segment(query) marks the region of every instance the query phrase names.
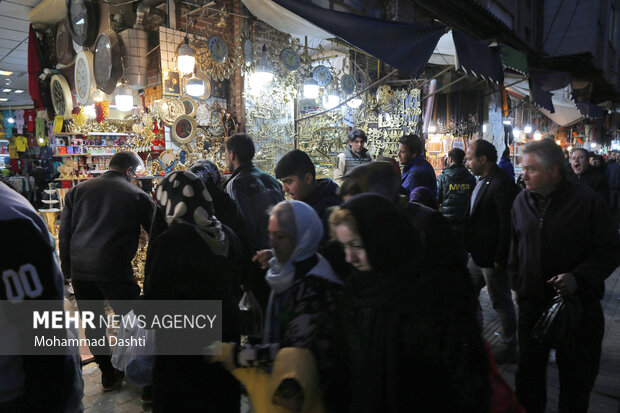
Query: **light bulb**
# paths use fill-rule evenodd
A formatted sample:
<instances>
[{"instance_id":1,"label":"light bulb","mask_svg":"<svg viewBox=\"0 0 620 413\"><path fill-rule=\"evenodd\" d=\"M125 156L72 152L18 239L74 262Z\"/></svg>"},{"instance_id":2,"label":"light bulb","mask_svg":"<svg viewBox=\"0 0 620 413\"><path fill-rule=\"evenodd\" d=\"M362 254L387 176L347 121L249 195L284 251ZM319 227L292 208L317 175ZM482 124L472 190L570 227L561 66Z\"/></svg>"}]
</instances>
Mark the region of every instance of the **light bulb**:
<instances>
[{"instance_id":1,"label":"light bulb","mask_svg":"<svg viewBox=\"0 0 620 413\"><path fill-rule=\"evenodd\" d=\"M540 131L538 130L537 129L534 133L534 140L540 140L542 139L542 135Z\"/></svg>"},{"instance_id":2,"label":"light bulb","mask_svg":"<svg viewBox=\"0 0 620 413\"><path fill-rule=\"evenodd\" d=\"M189 41L187 37L186 37L183 44L179 48L177 54L177 61L178 69L181 74L188 74L194 72L195 60L195 56L194 51L189 45Z\"/></svg>"},{"instance_id":3,"label":"light bulb","mask_svg":"<svg viewBox=\"0 0 620 413\"><path fill-rule=\"evenodd\" d=\"M303 89L303 94L304 98L310 99L314 99L318 97L319 91L319 86L317 82L313 78L309 78L304 82Z\"/></svg>"},{"instance_id":4,"label":"light bulb","mask_svg":"<svg viewBox=\"0 0 620 413\"><path fill-rule=\"evenodd\" d=\"M437 129L435 125L430 125L428 128L428 133L432 133L432 134L436 133L436 131Z\"/></svg>"},{"instance_id":5,"label":"light bulb","mask_svg":"<svg viewBox=\"0 0 620 413\"><path fill-rule=\"evenodd\" d=\"M188 80L185 87L187 94L191 96L198 97L203 95L205 91L205 84L204 80L196 77L192 77L192 78Z\"/></svg>"},{"instance_id":6,"label":"light bulb","mask_svg":"<svg viewBox=\"0 0 620 413\"><path fill-rule=\"evenodd\" d=\"M557 139L559 140L555 140L555 142L559 147L561 144L561 140Z\"/></svg>"},{"instance_id":7,"label":"light bulb","mask_svg":"<svg viewBox=\"0 0 620 413\"><path fill-rule=\"evenodd\" d=\"M518 128L514 128L512 131L514 139L515 138L521 137L520 136L521 132Z\"/></svg>"},{"instance_id":8,"label":"light bulb","mask_svg":"<svg viewBox=\"0 0 620 413\"><path fill-rule=\"evenodd\" d=\"M268 57L266 45L263 45L260 59L256 67L255 71L251 77L251 84L256 87L261 88L267 85L273 78L273 69L270 62Z\"/></svg>"},{"instance_id":9,"label":"light bulb","mask_svg":"<svg viewBox=\"0 0 620 413\"><path fill-rule=\"evenodd\" d=\"M104 100L105 100L105 94L102 90L98 89L93 93L92 97L94 102L100 102Z\"/></svg>"},{"instance_id":10,"label":"light bulb","mask_svg":"<svg viewBox=\"0 0 620 413\"><path fill-rule=\"evenodd\" d=\"M8 119L8 123L12 124L14 123L14 119L13 117L9 117Z\"/></svg>"},{"instance_id":11,"label":"light bulb","mask_svg":"<svg viewBox=\"0 0 620 413\"><path fill-rule=\"evenodd\" d=\"M38 143L41 144L45 143L44 142L44 139L41 137L38 138Z\"/></svg>"},{"instance_id":12,"label":"light bulb","mask_svg":"<svg viewBox=\"0 0 620 413\"><path fill-rule=\"evenodd\" d=\"M361 98L354 98L348 101L347 102L347 106L353 109L356 109L360 107L363 102Z\"/></svg>"},{"instance_id":13,"label":"light bulb","mask_svg":"<svg viewBox=\"0 0 620 413\"><path fill-rule=\"evenodd\" d=\"M331 109L337 106L340 102L340 97L336 95L327 95L323 100L323 104L326 109Z\"/></svg>"},{"instance_id":14,"label":"light bulb","mask_svg":"<svg viewBox=\"0 0 620 413\"><path fill-rule=\"evenodd\" d=\"M572 151L573 147L571 146L570 145L567 149L569 152Z\"/></svg>"},{"instance_id":15,"label":"light bulb","mask_svg":"<svg viewBox=\"0 0 620 413\"><path fill-rule=\"evenodd\" d=\"M96 113L95 106L93 105L88 105L84 107L84 111L87 117L91 118L95 118L96 117Z\"/></svg>"},{"instance_id":16,"label":"light bulb","mask_svg":"<svg viewBox=\"0 0 620 413\"><path fill-rule=\"evenodd\" d=\"M483 124L483 128L482 129L483 133L486 133L487 131L487 124L485 124L487 123Z\"/></svg>"},{"instance_id":17,"label":"light bulb","mask_svg":"<svg viewBox=\"0 0 620 413\"><path fill-rule=\"evenodd\" d=\"M529 134L532 132L532 127L530 125L526 125L524 128L524 133Z\"/></svg>"},{"instance_id":18,"label":"light bulb","mask_svg":"<svg viewBox=\"0 0 620 413\"><path fill-rule=\"evenodd\" d=\"M590 145L593 149L594 148L598 145L594 142L591 142Z\"/></svg>"},{"instance_id":19,"label":"light bulb","mask_svg":"<svg viewBox=\"0 0 620 413\"><path fill-rule=\"evenodd\" d=\"M115 103L116 109L120 111L125 112L129 111L133 109L133 96L131 90L126 86L120 86L117 90L115 99Z\"/></svg>"}]
</instances>

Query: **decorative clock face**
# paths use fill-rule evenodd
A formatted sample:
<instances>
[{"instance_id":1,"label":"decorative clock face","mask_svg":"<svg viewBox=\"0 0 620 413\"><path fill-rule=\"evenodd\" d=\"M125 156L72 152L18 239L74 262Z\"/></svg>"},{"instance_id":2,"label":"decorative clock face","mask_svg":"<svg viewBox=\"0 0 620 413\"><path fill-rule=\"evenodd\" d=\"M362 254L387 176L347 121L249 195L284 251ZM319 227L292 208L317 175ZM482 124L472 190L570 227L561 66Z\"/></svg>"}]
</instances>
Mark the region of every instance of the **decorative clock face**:
<instances>
[{"instance_id":1,"label":"decorative clock face","mask_svg":"<svg viewBox=\"0 0 620 413\"><path fill-rule=\"evenodd\" d=\"M121 61L121 50L120 41L115 32L111 30L107 30L99 36L95 44L94 61L94 77L98 88L108 94L112 94L123 73Z\"/></svg>"},{"instance_id":2,"label":"decorative clock face","mask_svg":"<svg viewBox=\"0 0 620 413\"><path fill-rule=\"evenodd\" d=\"M323 65L319 65L314 68L313 72L313 76L314 80L316 80L320 87L321 86L325 86L330 83L331 79L331 73L327 67Z\"/></svg>"},{"instance_id":3,"label":"decorative clock face","mask_svg":"<svg viewBox=\"0 0 620 413\"><path fill-rule=\"evenodd\" d=\"M56 39L56 56L59 63L67 65L72 61L74 53L72 39L68 30L66 20L63 20L57 24Z\"/></svg>"},{"instance_id":4,"label":"decorative clock face","mask_svg":"<svg viewBox=\"0 0 620 413\"><path fill-rule=\"evenodd\" d=\"M76 43L81 46L90 46L95 39L97 33L98 19L98 5L93 3L89 0L66 0L67 15L69 22L69 27L71 36Z\"/></svg>"},{"instance_id":5,"label":"decorative clock face","mask_svg":"<svg viewBox=\"0 0 620 413\"><path fill-rule=\"evenodd\" d=\"M243 50L245 63L249 65L253 62L254 58L254 52L252 40L248 39L244 42Z\"/></svg>"},{"instance_id":6,"label":"decorative clock face","mask_svg":"<svg viewBox=\"0 0 620 413\"><path fill-rule=\"evenodd\" d=\"M351 94L355 91L356 83L353 77L349 75L344 75L341 79L341 83L342 91L346 94Z\"/></svg>"},{"instance_id":7,"label":"decorative clock face","mask_svg":"<svg viewBox=\"0 0 620 413\"><path fill-rule=\"evenodd\" d=\"M226 60L228 53L227 46L225 42L220 36L214 36L209 39L208 44L209 52L211 57L214 61L218 63L222 63Z\"/></svg>"},{"instance_id":8,"label":"decorative clock face","mask_svg":"<svg viewBox=\"0 0 620 413\"><path fill-rule=\"evenodd\" d=\"M300 57L293 49L287 48L282 51L281 56L281 60L285 68L290 71L293 71L299 68L300 64Z\"/></svg>"},{"instance_id":9,"label":"decorative clock face","mask_svg":"<svg viewBox=\"0 0 620 413\"><path fill-rule=\"evenodd\" d=\"M50 88L53 105L57 115L67 119L71 118L71 114L73 102L70 88L64 76L57 74L58 75L53 75L50 84Z\"/></svg>"},{"instance_id":10,"label":"decorative clock face","mask_svg":"<svg viewBox=\"0 0 620 413\"><path fill-rule=\"evenodd\" d=\"M74 72L74 77L76 93L78 102L83 105L88 104L94 82L92 67L93 57L91 52L83 51L77 55Z\"/></svg>"}]
</instances>

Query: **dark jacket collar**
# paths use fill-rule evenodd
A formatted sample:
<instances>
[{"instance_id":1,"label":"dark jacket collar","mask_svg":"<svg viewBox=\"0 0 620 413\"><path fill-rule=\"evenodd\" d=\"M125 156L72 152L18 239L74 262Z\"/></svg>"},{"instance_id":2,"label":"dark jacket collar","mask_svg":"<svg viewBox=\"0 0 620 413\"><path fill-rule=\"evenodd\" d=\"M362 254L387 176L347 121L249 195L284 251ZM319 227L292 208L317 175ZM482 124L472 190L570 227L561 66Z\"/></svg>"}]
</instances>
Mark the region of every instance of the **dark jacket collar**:
<instances>
[{"instance_id":1,"label":"dark jacket collar","mask_svg":"<svg viewBox=\"0 0 620 413\"><path fill-rule=\"evenodd\" d=\"M421 154L417 156L403 167L403 172L405 172L407 171L417 164L424 160L423 156Z\"/></svg>"}]
</instances>

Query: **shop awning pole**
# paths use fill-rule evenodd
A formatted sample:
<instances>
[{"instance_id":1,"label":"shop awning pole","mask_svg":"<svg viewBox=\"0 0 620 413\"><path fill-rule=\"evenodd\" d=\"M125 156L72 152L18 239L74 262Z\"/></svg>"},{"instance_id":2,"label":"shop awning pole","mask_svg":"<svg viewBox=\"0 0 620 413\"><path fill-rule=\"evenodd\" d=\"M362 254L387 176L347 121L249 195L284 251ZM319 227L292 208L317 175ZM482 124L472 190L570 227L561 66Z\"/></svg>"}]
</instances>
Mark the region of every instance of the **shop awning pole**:
<instances>
[{"instance_id":1,"label":"shop awning pole","mask_svg":"<svg viewBox=\"0 0 620 413\"><path fill-rule=\"evenodd\" d=\"M466 74L454 81L438 89L434 92L423 97L422 100L425 100L430 97L451 86L455 84L468 77L468 75Z\"/></svg>"}]
</instances>

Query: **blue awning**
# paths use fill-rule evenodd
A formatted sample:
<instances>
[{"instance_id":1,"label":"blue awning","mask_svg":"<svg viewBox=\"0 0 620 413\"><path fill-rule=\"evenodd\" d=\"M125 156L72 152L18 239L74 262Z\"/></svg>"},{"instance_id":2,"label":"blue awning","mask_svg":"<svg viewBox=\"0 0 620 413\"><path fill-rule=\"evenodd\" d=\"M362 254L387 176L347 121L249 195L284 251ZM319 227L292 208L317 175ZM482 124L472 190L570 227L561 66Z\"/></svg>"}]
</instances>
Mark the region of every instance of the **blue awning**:
<instances>
[{"instance_id":1,"label":"blue awning","mask_svg":"<svg viewBox=\"0 0 620 413\"><path fill-rule=\"evenodd\" d=\"M576 102L576 105L582 115L594 119L604 119L605 115L604 109L596 105L592 104L588 102Z\"/></svg>"},{"instance_id":2,"label":"blue awning","mask_svg":"<svg viewBox=\"0 0 620 413\"><path fill-rule=\"evenodd\" d=\"M554 113L555 111L552 100L552 93L545 90L530 78L529 83L530 91L530 95L534 103L543 108L547 110L551 113Z\"/></svg>"},{"instance_id":3,"label":"blue awning","mask_svg":"<svg viewBox=\"0 0 620 413\"><path fill-rule=\"evenodd\" d=\"M466 34L457 30L453 29L452 34L454 41L457 59L457 69L461 69L468 73L474 74L475 76L485 78L496 83L502 83L504 79L503 67L500 52L498 48L491 48Z\"/></svg>"}]
</instances>

